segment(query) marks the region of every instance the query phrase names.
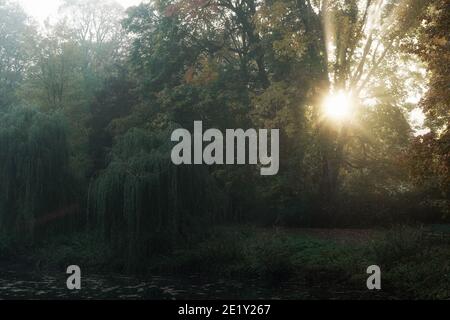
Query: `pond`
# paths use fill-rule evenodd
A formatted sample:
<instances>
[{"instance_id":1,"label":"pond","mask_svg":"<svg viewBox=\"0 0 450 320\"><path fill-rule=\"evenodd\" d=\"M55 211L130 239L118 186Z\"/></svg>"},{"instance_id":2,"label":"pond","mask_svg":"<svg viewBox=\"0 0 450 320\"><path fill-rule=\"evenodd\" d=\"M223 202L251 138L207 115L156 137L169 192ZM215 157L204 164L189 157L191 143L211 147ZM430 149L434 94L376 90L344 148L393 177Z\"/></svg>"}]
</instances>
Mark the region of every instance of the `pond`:
<instances>
[{"instance_id":1,"label":"pond","mask_svg":"<svg viewBox=\"0 0 450 320\"><path fill-rule=\"evenodd\" d=\"M297 300L320 299L378 299L383 298L382 292L377 294L366 289L352 290L337 287L327 288L320 286L308 285L297 280L278 282L269 282L263 279L252 279L236 280L205 277L199 274L180 276L157 275L142 278L117 274L106 274L108 275L82 273L81 279L82 285L81 290L68 290L66 286L67 275L63 272L48 272L44 273L27 270L27 266L19 265L0 266L0 300L5 299L47 300L52 299L64 300L69 299L87 299L154 300L180 300L191 299L195 300L208 299L267 299L271 300L282 299Z\"/></svg>"},{"instance_id":2,"label":"pond","mask_svg":"<svg viewBox=\"0 0 450 320\"><path fill-rule=\"evenodd\" d=\"M281 286L275 285L262 284L255 280L250 280L242 282L225 279L216 279L212 280L198 275L188 275L184 277L156 276L147 277L144 279L116 274L101 275L97 274L82 274L82 290L68 290L66 286L66 274L45 274L34 272L28 272L22 268L10 267L0 267L0 299L134 299L237 299L280 299L307 298L307 292L297 291L295 282L283 282Z\"/></svg>"}]
</instances>

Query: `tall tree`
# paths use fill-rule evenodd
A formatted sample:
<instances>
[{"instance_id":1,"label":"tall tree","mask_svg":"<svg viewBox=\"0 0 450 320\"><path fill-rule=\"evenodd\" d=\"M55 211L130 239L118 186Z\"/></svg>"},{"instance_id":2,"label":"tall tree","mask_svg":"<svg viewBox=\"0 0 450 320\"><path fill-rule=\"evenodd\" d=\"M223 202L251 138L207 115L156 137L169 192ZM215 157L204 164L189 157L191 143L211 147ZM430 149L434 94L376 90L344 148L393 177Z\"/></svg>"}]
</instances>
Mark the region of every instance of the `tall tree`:
<instances>
[{"instance_id":1,"label":"tall tree","mask_svg":"<svg viewBox=\"0 0 450 320\"><path fill-rule=\"evenodd\" d=\"M428 134L416 138L412 146L410 156L412 173L416 183L428 196L433 205L439 207L445 215L450 216L450 206L449 202L450 194L450 106L450 72L449 68L450 62L449 50L450 46L449 32L450 14L450 1L446 0L430 1L428 9L424 12L423 21L418 31L418 41L410 41L407 46L408 51L416 54L426 63L430 76L429 89L420 103L426 113L426 124L430 130Z\"/></svg>"},{"instance_id":2,"label":"tall tree","mask_svg":"<svg viewBox=\"0 0 450 320\"><path fill-rule=\"evenodd\" d=\"M16 93L18 88L22 82L27 69L32 63L31 49L35 41L36 34L25 13L19 6L12 4L5 0L1 0L0 3L0 108L17 101Z\"/></svg>"}]
</instances>

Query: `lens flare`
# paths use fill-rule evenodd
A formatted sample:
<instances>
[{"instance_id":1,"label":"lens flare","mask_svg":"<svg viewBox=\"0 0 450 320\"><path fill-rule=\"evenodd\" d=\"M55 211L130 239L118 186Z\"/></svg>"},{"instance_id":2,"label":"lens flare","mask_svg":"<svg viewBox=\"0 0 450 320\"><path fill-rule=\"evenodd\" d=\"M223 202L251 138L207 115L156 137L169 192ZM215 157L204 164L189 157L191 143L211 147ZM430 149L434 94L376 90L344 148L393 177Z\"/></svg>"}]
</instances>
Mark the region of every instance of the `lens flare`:
<instances>
[{"instance_id":1,"label":"lens flare","mask_svg":"<svg viewBox=\"0 0 450 320\"><path fill-rule=\"evenodd\" d=\"M350 94L343 91L338 91L340 92L330 94L324 99L323 108L323 112L325 117L336 121L342 121L347 120L351 117L352 111L352 106Z\"/></svg>"}]
</instances>

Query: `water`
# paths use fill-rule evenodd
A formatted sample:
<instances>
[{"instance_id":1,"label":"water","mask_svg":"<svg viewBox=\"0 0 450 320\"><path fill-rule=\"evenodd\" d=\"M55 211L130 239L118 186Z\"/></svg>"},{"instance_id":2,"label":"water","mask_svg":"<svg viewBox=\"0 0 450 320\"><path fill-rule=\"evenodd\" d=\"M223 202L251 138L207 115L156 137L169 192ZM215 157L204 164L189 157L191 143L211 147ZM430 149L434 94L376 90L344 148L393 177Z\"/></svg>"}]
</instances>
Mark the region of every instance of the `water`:
<instances>
[{"instance_id":1,"label":"water","mask_svg":"<svg viewBox=\"0 0 450 320\"><path fill-rule=\"evenodd\" d=\"M279 285L273 284L269 285L263 282L255 280L250 280L243 282L226 279L213 279L205 278L200 275L186 275L185 277L153 276L142 279L135 277L119 275L82 274L82 290L68 290L66 286L67 275L63 273L54 274L46 273L28 272L20 268L0 268L0 299L134 299L169 299L173 300L182 299L294 299L307 298L308 293L297 289L295 282L285 282Z\"/></svg>"},{"instance_id":2,"label":"water","mask_svg":"<svg viewBox=\"0 0 450 320\"><path fill-rule=\"evenodd\" d=\"M0 299L12 299L43 300L54 299L62 300L71 299L90 299L157 300L212 299L283 299L296 300L319 299L382 299L386 296L381 292L375 293L363 288L359 290L351 290L347 288L324 287L323 284L315 286L311 284L307 285L303 281L295 280L276 283L259 279L235 280L205 277L200 274L180 276L156 275L143 278L113 274L104 275L81 272L82 290L68 290L66 285L67 275L63 272L47 272L43 273L28 270L27 266L21 265L0 266Z\"/></svg>"}]
</instances>

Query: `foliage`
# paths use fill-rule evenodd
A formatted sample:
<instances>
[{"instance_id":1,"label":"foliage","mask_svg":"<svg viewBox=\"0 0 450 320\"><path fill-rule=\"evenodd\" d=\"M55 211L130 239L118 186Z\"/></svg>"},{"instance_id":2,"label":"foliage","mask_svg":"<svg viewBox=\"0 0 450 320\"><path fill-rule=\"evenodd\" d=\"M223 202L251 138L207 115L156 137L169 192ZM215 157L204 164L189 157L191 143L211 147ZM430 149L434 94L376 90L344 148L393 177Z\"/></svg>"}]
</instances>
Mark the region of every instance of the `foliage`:
<instances>
[{"instance_id":1,"label":"foliage","mask_svg":"<svg viewBox=\"0 0 450 320\"><path fill-rule=\"evenodd\" d=\"M15 107L0 114L2 126L0 130L0 169L3 178L0 183L0 232L23 238L23 240L33 240L38 233L43 231L52 220L58 217L58 211L71 204L73 192L72 180L68 165L68 149L66 137L66 132L61 115L47 115L32 109Z\"/></svg>"},{"instance_id":2,"label":"foliage","mask_svg":"<svg viewBox=\"0 0 450 320\"><path fill-rule=\"evenodd\" d=\"M448 26L450 19L449 12L450 4L448 0L431 1L428 8L423 14L423 22L418 31L417 41L411 40L406 46L409 52L416 54L425 62L430 73L429 89L420 103L426 114L426 123L431 131L422 137L416 138L410 148L410 171L415 184L422 189L430 206L439 208L444 216L449 216L450 178L450 160L449 104L450 90L448 84L450 80L448 67L449 63L448 49L450 42L448 34Z\"/></svg>"},{"instance_id":3,"label":"foliage","mask_svg":"<svg viewBox=\"0 0 450 320\"><path fill-rule=\"evenodd\" d=\"M19 6L14 5L7 1L0 0L0 16L2 17L0 23L0 109L17 102L17 94L18 88L21 84L32 61L32 56L29 49L32 48L35 42L35 31L32 26L28 23L26 14Z\"/></svg>"},{"instance_id":4,"label":"foliage","mask_svg":"<svg viewBox=\"0 0 450 320\"><path fill-rule=\"evenodd\" d=\"M129 269L135 267L145 259L155 253L162 253L172 250L178 241L185 241L196 237L204 227L224 217L224 198L205 168L180 167L174 166L170 161L170 143L166 132L151 134L135 128L118 140L111 154L111 162L92 185L89 195L91 201L89 209L89 223L99 227L116 252L124 252Z\"/></svg>"}]
</instances>

